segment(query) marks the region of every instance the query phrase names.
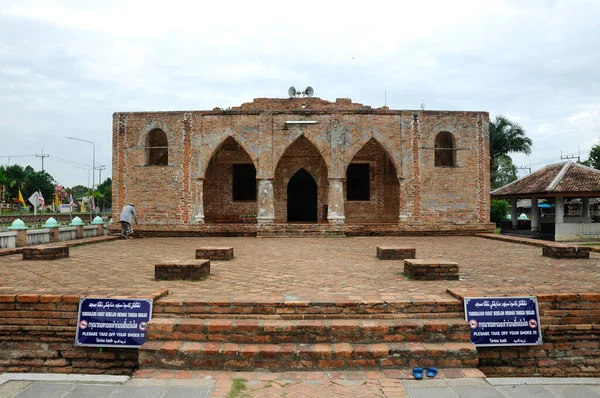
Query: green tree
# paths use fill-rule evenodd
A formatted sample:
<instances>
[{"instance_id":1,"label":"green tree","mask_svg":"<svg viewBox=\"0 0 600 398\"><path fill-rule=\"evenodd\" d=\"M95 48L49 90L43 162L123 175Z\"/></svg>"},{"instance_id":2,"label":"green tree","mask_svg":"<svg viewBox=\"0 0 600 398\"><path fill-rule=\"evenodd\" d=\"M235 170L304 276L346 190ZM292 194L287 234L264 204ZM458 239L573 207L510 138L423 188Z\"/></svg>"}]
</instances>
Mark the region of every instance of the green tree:
<instances>
[{"instance_id":1,"label":"green tree","mask_svg":"<svg viewBox=\"0 0 600 398\"><path fill-rule=\"evenodd\" d=\"M107 178L106 180L97 186L97 190L93 193L96 201L97 206L103 211L108 208L112 208L112 182L111 178Z\"/></svg>"},{"instance_id":2,"label":"green tree","mask_svg":"<svg viewBox=\"0 0 600 398\"><path fill-rule=\"evenodd\" d=\"M494 165L490 169L491 177L492 189L496 189L516 180L517 180L517 171L516 166L512 163L512 159L506 155L501 155L496 158Z\"/></svg>"},{"instance_id":3,"label":"green tree","mask_svg":"<svg viewBox=\"0 0 600 398\"><path fill-rule=\"evenodd\" d=\"M510 158L509 153L518 153L531 154L532 140L526 134L522 127L516 123L512 122L500 114L495 120L489 124L490 152L490 176L492 188L500 186L494 179L499 177L498 168L506 164L506 160L497 160L503 156ZM512 158L510 163L512 164Z\"/></svg>"},{"instance_id":4,"label":"green tree","mask_svg":"<svg viewBox=\"0 0 600 398\"><path fill-rule=\"evenodd\" d=\"M595 145L591 148L589 156L587 160L582 162L581 163L587 166L600 170L600 145Z\"/></svg>"},{"instance_id":5,"label":"green tree","mask_svg":"<svg viewBox=\"0 0 600 398\"><path fill-rule=\"evenodd\" d=\"M507 200L498 200L492 199L490 206L490 214L491 222L496 222L494 223L499 224L510 211L510 206Z\"/></svg>"},{"instance_id":6,"label":"green tree","mask_svg":"<svg viewBox=\"0 0 600 398\"><path fill-rule=\"evenodd\" d=\"M55 182L52 176L45 171L35 171L32 167L28 166L24 169L25 173L25 182L23 188L23 193L24 197L26 191L28 196L37 191L41 192L48 206L52 204L53 198Z\"/></svg>"},{"instance_id":7,"label":"green tree","mask_svg":"<svg viewBox=\"0 0 600 398\"><path fill-rule=\"evenodd\" d=\"M10 201L12 199L18 197L18 190L24 186L25 182L25 172L23 168L19 165L13 165L11 166L0 166L0 182L5 188L6 196L6 200ZM23 196L27 195L27 192L22 192Z\"/></svg>"},{"instance_id":8,"label":"green tree","mask_svg":"<svg viewBox=\"0 0 600 398\"><path fill-rule=\"evenodd\" d=\"M88 188L83 186L84 185L76 185L71 188L71 192L70 192L73 197L74 201L78 202L80 201L82 197L87 196L87 194L89 190Z\"/></svg>"},{"instance_id":9,"label":"green tree","mask_svg":"<svg viewBox=\"0 0 600 398\"><path fill-rule=\"evenodd\" d=\"M36 171L30 166L23 167L19 165L14 165L10 166L0 166L0 184L4 187L5 193L5 200L11 201L12 199L17 198L20 189L24 199L27 202L27 198L36 191L41 192L47 204L50 204L53 198L55 181L51 175L44 171Z\"/></svg>"}]
</instances>

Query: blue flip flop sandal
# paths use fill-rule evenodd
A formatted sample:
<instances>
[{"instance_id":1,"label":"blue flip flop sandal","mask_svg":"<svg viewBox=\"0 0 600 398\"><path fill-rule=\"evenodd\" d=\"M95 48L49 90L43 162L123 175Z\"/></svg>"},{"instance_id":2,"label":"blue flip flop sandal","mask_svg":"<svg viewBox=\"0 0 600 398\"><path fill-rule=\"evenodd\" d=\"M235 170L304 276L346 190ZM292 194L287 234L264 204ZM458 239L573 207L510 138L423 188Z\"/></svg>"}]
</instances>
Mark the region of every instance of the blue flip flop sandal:
<instances>
[{"instance_id":1,"label":"blue flip flop sandal","mask_svg":"<svg viewBox=\"0 0 600 398\"><path fill-rule=\"evenodd\" d=\"M419 380L423 379L423 368L419 367L414 367L412 373L415 378L415 379Z\"/></svg>"},{"instance_id":2,"label":"blue flip flop sandal","mask_svg":"<svg viewBox=\"0 0 600 398\"><path fill-rule=\"evenodd\" d=\"M437 374L438 371L437 370L435 367L429 367L427 368L426 369L426 376L430 378L434 378Z\"/></svg>"}]
</instances>

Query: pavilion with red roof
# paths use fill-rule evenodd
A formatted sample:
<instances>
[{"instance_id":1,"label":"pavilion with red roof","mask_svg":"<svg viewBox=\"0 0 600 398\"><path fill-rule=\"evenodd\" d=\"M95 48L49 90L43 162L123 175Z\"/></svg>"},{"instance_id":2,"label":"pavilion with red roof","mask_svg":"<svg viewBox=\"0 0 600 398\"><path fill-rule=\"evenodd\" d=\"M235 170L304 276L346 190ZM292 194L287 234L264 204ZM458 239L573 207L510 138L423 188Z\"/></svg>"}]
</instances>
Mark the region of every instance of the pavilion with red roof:
<instances>
[{"instance_id":1,"label":"pavilion with red roof","mask_svg":"<svg viewBox=\"0 0 600 398\"><path fill-rule=\"evenodd\" d=\"M511 218L513 229L517 228L518 217L517 210L517 199L531 199L531 230L537 232L541 230L544 224L554 224L554 240L559 241L588 240L600 240L600 223L591 223L589 198L600 197L600 171L571 161L566 162L549 165L531 174L506 185L491 192L492 199L509 199L511 203ZM553 217L541 217L538 205L539 199L555 199L555 213ZM575 215L565 214L565 199L573 199L581 197L582 205L581 214Z\"/></svg>"}]
</instances>

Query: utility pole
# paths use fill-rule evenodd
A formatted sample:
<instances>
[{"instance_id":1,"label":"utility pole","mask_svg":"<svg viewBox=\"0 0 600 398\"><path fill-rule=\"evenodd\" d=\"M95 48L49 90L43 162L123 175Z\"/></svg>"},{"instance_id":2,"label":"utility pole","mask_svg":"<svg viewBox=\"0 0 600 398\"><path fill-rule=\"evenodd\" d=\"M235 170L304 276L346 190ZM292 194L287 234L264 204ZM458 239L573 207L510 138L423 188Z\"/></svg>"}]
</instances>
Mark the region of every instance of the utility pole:
<instances>
[{"instance_id":1,"label":"utility pole","mask_svg":"<svg viewBox=\"0 0 600 398\"><path fill-rule=\"evenodd\" d=\"M578 145L578 150L579 154L577 155L562 155L562 150L561 153L561 160L568 159L573 159L577 158L577 162L580 163L580 152L579 147Z\"/></svg>"},{"instance_id":2,"label":"utility pole","mask_svg":"<svg viewBox=\"0 0 600 398\"><path fill-rule=\"evenodd\" d=\"M102 170L106 170L106 165L100 165L96 167L96 170L99 170L99 180L98 184L101 184L102 182L101 176L101 172Z\"/></svg>"},{"instance_id":3,"label":"utility pole","mask_svg":"<svg viewBox=\"0 0 600 398\"><path fill-rule=\"evenodd\" d=\"M528 174L531 174L531 166L527 167L529 166L518 166L520 167L516 167L515 166L516 170L521 170L528 171Z\"/></svg>"},{"instance_id":4,"label":"utility pole","mask_svg":"<svg viewBox=\"0 0 600 398\"><path fill-rule=\"evenodd\" d=\"M41 157L42 159L42 171L44 171L44 158L49 157L49 154L44 154L43 151L43 147L40 155L36 154L34 155L39 158Z\"/></svg>"}]
</instances>

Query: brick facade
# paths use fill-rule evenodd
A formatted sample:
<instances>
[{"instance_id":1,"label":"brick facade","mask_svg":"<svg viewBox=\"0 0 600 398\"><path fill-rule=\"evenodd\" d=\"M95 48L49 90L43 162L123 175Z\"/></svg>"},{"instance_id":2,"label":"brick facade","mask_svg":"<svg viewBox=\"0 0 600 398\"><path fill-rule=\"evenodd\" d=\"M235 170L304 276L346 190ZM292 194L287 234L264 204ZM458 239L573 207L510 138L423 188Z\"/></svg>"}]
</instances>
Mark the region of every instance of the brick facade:
<instances>
[{"instance_id":1,"label":"brick facade","mask_svg":"<svg viewBox=\"0 0 600 398\"><path fill-rule=\"evenodd\" d=\"M257 216L259 224L288 222L291 182L302 168L316 187L309 201L316 201L316 217L304 220L316 223L394 223L396 231L483 231L491 229L489 211L488 112L470 112L391 110L386 107L375 109L343 99L330 102L317 98L261 99L226 110L216 108L212 111L115 113L113 120L113 206L115 218L126 202L134 202L140 219L140 231L204 231L209 223L238 219L243 215ZM233 167L240 164L253 165L256 171L256 200L233 200ZM368 200L347 200L347 170L350 163L368 165ZM440 132L450 133L453 140L454 165L435 166L436 138ZM157 131L166 136L168 160L164 165L150 165L153 146L148 138ZM309 189L302 185L299 192Z\"/></svg>"}]
</instances>

